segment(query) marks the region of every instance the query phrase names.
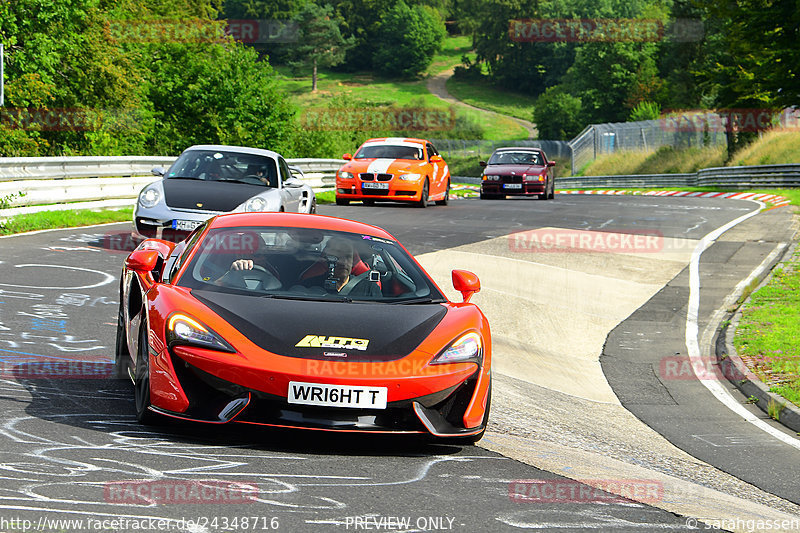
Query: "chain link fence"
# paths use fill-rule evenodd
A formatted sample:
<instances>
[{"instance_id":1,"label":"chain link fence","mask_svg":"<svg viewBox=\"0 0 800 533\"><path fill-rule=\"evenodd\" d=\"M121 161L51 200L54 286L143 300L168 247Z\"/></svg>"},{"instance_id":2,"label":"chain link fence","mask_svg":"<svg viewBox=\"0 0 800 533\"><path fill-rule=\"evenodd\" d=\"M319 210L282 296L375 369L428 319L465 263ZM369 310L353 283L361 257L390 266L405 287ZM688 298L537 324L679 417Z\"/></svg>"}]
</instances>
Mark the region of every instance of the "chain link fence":
<instances>
[{"instance_id":1,"label":"chain link fence","mask_svg":"<svg viewBox=\"0 0 800 533\"><path fill-rule=\"evenodd\" d=\"M683 124L679 127L675 127L674 123L661 119L633 122L594 124L587 127L569 143L572 157L571 170L574 175L601 154L611 153L622 150L653 150L663 146L672 146L678 148L683 148L726 145L726 133L718 128L699 127L693 128Z\"/></svg>"}]
</instances>

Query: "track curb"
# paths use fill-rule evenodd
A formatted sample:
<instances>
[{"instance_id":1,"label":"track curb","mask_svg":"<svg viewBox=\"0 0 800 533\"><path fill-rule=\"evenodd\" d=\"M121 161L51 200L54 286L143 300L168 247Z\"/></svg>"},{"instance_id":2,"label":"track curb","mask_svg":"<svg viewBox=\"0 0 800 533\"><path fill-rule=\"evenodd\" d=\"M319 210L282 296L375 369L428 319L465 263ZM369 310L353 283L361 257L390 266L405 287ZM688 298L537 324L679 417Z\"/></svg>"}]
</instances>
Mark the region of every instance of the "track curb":
<instances>
[{"instance_id":1,"label":"track curb","mask_svg":"<svg viewBox=\"0 0 800 533\"><path fill-rule=\"evenodd\" d=\"M762 382L747 366L738 354L733 343L733 339L742 314L742 308L750 302L750 296L733 311L729 313L718 328L715 341L715 355L723 376L748 398L756 398L755 405L763 412L769 414L768 410L769 404L785 406L779 411L778 423L800 434L800 408L778 394L769 391L769 387ZM774 267L792 254L798 244L787 247L782 257L775 262L761 279L753 294L771 279Z\"/></svg>"}]
</instances>

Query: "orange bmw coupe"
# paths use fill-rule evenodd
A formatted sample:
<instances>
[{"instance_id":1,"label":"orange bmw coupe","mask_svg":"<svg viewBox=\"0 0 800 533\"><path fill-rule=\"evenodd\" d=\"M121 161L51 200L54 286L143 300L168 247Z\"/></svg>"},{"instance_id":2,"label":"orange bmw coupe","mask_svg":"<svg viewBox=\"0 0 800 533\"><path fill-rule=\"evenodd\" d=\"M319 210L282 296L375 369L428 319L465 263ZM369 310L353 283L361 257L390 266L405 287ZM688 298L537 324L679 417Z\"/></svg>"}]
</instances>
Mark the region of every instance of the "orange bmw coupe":
<instances>
[{"instance_id":1,"label":"orange bmw coupe","mask_svg":"<svg viewBox=\"0 0 800 533\"><path fill-rule=\"evenodd\" d=\"M376 201L396 201L413 203L420 207L426 207L431 201L441 205L447 205L449 196L450 182L450 173L446 163L431 142L422 139L410 138L376 138L367 140L354 154L344 154L343 158L349 161L338 170L336 177L336 205L346 205L353 201L361 201L367 205L372 205Z\"/></svg>"}]
</instances>

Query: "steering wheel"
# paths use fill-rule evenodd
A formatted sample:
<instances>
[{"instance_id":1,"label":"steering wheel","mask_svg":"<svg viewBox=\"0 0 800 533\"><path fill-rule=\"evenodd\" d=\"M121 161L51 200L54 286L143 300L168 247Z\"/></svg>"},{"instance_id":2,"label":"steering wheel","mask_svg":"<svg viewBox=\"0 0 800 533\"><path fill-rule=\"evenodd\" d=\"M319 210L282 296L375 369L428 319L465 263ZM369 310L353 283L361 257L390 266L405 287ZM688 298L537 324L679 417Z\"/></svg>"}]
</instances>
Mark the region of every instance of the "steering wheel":
<instances>
[{"instance_id":1,"label":"steering wheel","mask_svg":"<svg viewBox=\"0 0 800 533\"><path fill-rule=\"evenodd\" d=\"M278 289L282 288L282 284L275 275L271 273L265 268L259 265L254 265L252 269L248 270L229 270L221 279L225 284L236 288L242 288L250 290L260 290L264 291Z\"/></svg>"}]
</instances>

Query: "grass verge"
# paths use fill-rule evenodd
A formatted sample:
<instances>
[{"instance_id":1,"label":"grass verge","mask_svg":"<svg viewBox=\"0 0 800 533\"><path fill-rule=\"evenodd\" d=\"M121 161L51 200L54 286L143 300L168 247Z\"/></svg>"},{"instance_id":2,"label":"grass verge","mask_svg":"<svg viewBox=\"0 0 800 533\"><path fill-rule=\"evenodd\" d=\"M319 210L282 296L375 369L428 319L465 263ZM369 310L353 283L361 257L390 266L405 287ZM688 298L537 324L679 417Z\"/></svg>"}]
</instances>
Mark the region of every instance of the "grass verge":
<instances>
[{"instance_id":1,"label":"grass verge","mask_svg":"<svg viewBox=\"0 0 800 533\"><path fill-rule=\"evenodd\" d=\"M768 283L752 294L750 300L742 309L742 315L734 337L734 342L737 352L756 375L775 392L796 405L800 405L800 345L797 340L800 329L800 247L796 247L792 257L774 270ZM777 419L780 410L775 406L776 416L770 415Z\"/></svg>"},{"instance_id":2,"label":"grass verge","mask_svg":"<svg viewBox=\"0 0 800 533\"><path fill-rule=\"evenodd\" d=\"M0 236L39 230L76 227L117 222L126 222L132 220L133 206L119 209L107 209L94 211L83 210L48 211L12 216L0 225Z\"/></svg>"},{"instance_id":3,"label":"grass verge","mask_svg":"<svg viewBox=\"0 0 800 533\"><path fill-rule=\"evenodd\" d=\"M454 97L468 104L505 115L509 115L523 120L532 121L534 106L536 98L529 95L499 89L486 80L462 80L451 77L446 83L447 91Z\"/></svg>"}]
</instances>

